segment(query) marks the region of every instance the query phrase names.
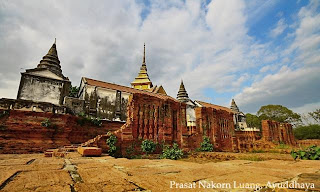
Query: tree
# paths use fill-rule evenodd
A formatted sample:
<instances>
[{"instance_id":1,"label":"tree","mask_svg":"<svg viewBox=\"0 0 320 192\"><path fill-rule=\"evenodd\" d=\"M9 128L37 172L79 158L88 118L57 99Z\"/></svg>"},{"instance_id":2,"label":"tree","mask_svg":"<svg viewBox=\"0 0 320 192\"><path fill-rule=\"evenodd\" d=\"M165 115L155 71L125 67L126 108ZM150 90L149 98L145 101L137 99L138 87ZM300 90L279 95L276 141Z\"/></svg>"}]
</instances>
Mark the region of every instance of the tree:
<instances>
[{"instance_id":1,"label":"tree","mask_svg":"<svg viewBox=\"0 0 320 192\"><path fill-rule=\"evenodd\" d=\"M246 120L248 127L254 128L255 127L259 129L261 129L261 122L260 118L256 115L248 113L246 115Z\"/></svg>"},{"instance_id":2,"label":"tree","mask_svg":"<svg viewBox=\"0 0 320 192\"><path fill-rule=\"evenodd\" d=\"M320 139L320 125L314 124L315 125L300 126L294 129L294 134L295 138L300 140L305 139Z\"/></svg>"},{"instance_id":3,"label":"tree","mask_svg":"<svg viewBox=\"0 0 320 192\"><path fill-rule=\"evenodd\" d=\"M262 106L257 113L258 117L259 115L260 120L274 120L279 122L283 122L290 123L294 125L298 124L302 122L301 117L298 113L294 113L293 111L283 106L279 105L265 105L267 106Z\"/></svg>"},{"instance_id":4,"label":"tree","mask_svg":"<svg viewBox=\"0 0 320 192\"><path fill-rule=\"evenodd\" d=\"M310 112L308 113L310 117L311 116L317 123L320 123L320 107L318 110L317 108L314 112Z\"/></svg>"},{"instance_id":5,"label":"tree","mask_svg":"<svg viewBox=\"0 0 320 192\"><path fill-rule=\"evenodd\" d=\"M79 91L79 87L75 86L70 86L69 95L69 97L77 97Z\"/></svg>"}]
</instances>

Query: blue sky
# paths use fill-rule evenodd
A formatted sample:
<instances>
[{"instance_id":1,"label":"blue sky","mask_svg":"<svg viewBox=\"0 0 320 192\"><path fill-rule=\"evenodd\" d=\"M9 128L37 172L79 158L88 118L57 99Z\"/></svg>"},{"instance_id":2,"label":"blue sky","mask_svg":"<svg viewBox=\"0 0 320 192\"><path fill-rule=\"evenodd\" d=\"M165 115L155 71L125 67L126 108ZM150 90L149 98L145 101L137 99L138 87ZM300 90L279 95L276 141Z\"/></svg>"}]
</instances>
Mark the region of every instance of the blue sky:
<instances>
[{"instance_id":1,"label":"blue sky","mask_svg":"<svg viewBox=\"0 0 320 192\"><path fill-rule=\"evenodd\" d=\"M59 57L64 75L69 77L74 85L78 85L81 77L88 77L129 86L138 72L142 58L143 43L146 43L147 64L149 76L155 85L163 85L169 95L175 97L182 78L191 99L205 101L220 105L229 106L231 99L234 98L242 111L254 113L263 105L272 104L281 104L297 112L304 113L320 107L320 46L320 1L314 0L283 1L279 0L175 0L165 1L159 0L79 1L42 1L38 0L22 1L2 1L0 5L0 81L0 97L16 98L21 73L26 69L35 67L46 53L56 37Z\"/></svg>"}]
</instances>

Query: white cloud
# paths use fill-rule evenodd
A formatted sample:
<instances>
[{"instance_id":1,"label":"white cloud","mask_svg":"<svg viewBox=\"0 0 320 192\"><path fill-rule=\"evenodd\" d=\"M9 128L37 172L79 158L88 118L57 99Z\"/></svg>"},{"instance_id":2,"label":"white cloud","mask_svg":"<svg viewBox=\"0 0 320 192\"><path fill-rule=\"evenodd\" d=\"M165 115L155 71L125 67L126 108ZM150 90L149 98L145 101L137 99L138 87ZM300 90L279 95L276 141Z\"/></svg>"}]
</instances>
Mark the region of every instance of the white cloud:
<instances>
[{"instance_id":1,"label":"white cloud","mask_svg":"<svg viewBox=\"0 0 320 192\"><path fill-rule=\"evenodd\" d=\"M0 97L10 97L15 98L19 84L21 68L34 68L49 49L56 36L58 52L64 74L70 78L74 85L78 84L81 77L85 76L129 86L137 74L142 60L143 43L146 43L147 62L148 72L154 84L162 84L166 90L171 96L175 96L178 90L181 78L183 78L190 97L194 99L206 99L202 89L213 89L217 92L238 92L244 84L255 78L255 83L237 96L237 102L242 104L244 109L253 109L264 100L271 102L276 101L272 94L266 95L266 93L277 92L280 97L287 98L291 96L292 89L280 94L278 89L287 90L290 82L284 83L288 78L292 83L295 79L283 77L283 73L289 76L294 73L297 78L307 78L297 85L305 86L315 78L314 74L317 69L316 64L319 58L318 39L314 25L319 21L318 14L309 7L302 9L299 13L299 22L294 26L299 27L293 35L294 41L284 54L281 49L273 49L269 42L262 44L255 42L255 39L249 36L247 23L256 20L264 14L263 10L270 10L279 1L257 1L261 4L250 1L236 0L225 1L219 0L213 0L204 8L204 1L183 0L165 1L158 0L150 1L150 7L130 0L112 1L49 1L32 0L19 2L9 1L2 2L0 9L1 18L0 23L0 79L2 83L0 87ZM271 63L280 60L291 62L290 56L297 49L299 53L293 62L299 67L293 68L289 65L280 72L265 77L266 72L273 72L282 67L282 63L271 65ZM309 71L311 68L301 68L300 60L316 70ZM145 18L141 18L142 12L148 8L148 13ZM260 68L262 74L255 74L251 70ZM265 87L265 93L259 87ZM304 101L298 100L303 105Z\"/></svg>"},{"instance_id":2,"label":"white cloud","mask_svg":"<svg viewBox=\"0 0 320 192\"><path fill-rule=\"evenodd\" d=\"M243 109L250 112L254 112L258 110L260 106L270 104L281 104L293 109L298 109L303 112L303 108L307 109L307 106L316 105L320 100L320 75L319 77L320 69L320 48L319 19L320 15L316 10L319 5L319 1L311 1L308 6L301 8L295 30L293 34L293 40L286 50L278 55L282 57L282 61L290 64L287 66L283 63L279 63L270 66L266 66L260 70L260 73L264 73L272 67L284 65L278 72L264 76L264 78L258 79L250 86L246 88L240 93L236 95L239 105L243 107Z\"/></svg>"},{"instance_id":3,"label":"white cloud","mask_svg":"<svg viewBox=\"0 0 320 192\"><path fill-rule=\"evenodd\" d=\"M284 18L281 18L278 22L274 29L273 28L270 32L270 36L274 38L282 34L287 27L287 25Z\"/></svg>"}]
</instances>

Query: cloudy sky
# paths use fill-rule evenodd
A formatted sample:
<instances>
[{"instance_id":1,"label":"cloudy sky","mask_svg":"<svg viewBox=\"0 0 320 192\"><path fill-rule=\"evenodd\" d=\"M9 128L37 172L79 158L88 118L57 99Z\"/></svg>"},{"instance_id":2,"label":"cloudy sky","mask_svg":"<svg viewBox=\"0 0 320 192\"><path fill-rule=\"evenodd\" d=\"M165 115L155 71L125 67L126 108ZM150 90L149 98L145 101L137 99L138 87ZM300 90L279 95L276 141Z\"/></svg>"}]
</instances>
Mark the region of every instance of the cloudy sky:
<instances>
[{"instance_id":1,"label":"cloudy sky","mask_svg":"<svg viewBox=\"0 0 320 192\"><path fill-rule=\"evenodd\" d=\"M230 106L230 100L234 98L242 111L254 113L263 105L272 104L281 104L297 112L306 112L320 107L320 1L316 0L285 1L279 0L174 0L167 1L159 0L80 1L0 0L0 97L16 98L21 72L36 67L57 37L57 48L64 75L69 77L73 85L78 85L82 76L129 86L138 73L142 61L143 43L146 43L146 56L148 72L153 84L162 84L170 96L176 96L182 78L191 98L226 106Z\"/></svg>"}]
</instances>

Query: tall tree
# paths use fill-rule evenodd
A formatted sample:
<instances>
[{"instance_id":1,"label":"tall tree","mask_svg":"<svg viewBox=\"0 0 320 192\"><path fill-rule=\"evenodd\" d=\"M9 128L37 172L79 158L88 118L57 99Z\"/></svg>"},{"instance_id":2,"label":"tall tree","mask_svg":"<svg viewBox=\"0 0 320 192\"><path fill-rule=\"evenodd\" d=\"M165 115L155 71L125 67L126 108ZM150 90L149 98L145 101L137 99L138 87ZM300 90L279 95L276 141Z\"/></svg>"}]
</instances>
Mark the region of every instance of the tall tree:
<instances>
[{"instance_id":1,"label":"tall tree","mask_svg":"<svg viewBox=\"0 0 320 192\"><path fill-rule=\"evenodd\" d=\"M246 120L248 127L252 127L251 128L255 127L261 129L261 121L258 116L253 114L247 113L246 116Z\"/></svg>"},{"instance_id":2,"label":"tall tree","mask_svg":"<svg viewBox=\"0 0 320 192\"><path fill-rule=\"evenodd\" d=\"M309 112L308 114L318 123L320 123L320 108L318 109L317 109L313 112Z\"/></svg>"},{"instance_id":3,"label":"tall tree","mask_svg":"<svg viewBox=\"0 0 320 192\"><path fill-rule=\"evenodd\" d=\"M265 105L267 106L262 106L257 113L258 117L259 115L260 120L274 120L280 122L285 122L290 123L294 125L296 125L302 122L301 117L298 113L295 113L291 110L283 106L279 105Z\"/></svg>"}]
</instances>

